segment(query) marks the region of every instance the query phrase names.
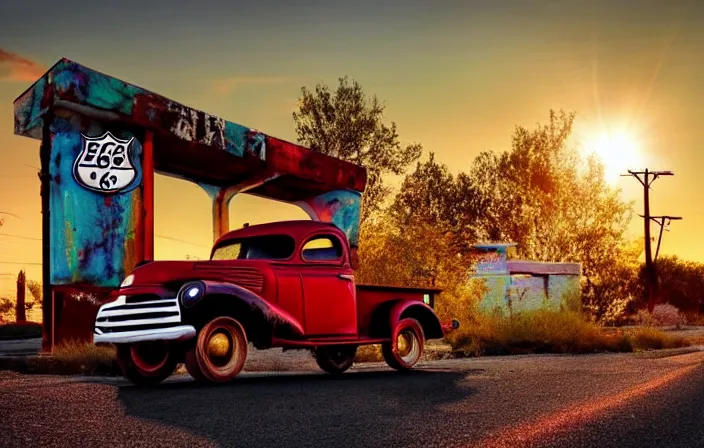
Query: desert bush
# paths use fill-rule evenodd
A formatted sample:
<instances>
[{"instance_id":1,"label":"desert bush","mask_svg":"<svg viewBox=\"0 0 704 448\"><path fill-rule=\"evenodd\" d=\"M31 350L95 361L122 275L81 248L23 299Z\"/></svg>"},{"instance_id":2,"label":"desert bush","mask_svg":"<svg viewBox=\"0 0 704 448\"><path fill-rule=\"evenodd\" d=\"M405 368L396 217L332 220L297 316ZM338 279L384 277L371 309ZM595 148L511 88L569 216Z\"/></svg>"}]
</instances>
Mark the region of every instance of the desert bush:
<instances>
[{"instance_id":1,"label":"desert bush","mask_svg":"<svg viewBox=\"0 0 704 448\"><path fill-rule=\"evenodd\" d=\"M639 310L634 319L635 323L640 326L649 327L657 327L672 326L679 327L686 324L687 321L685 316L674 306L670 304L659 304L654 307L652 314L645 309Z\"/></svg>"},{"instance_id":2,"label":"desert bush","mask_svg":"<svg viewBox=\"0 0 704 448\"><path fill-rule=\"evenodd\" d=\"M664 302L674 305L678 310L688 313L704 313L704 263L684 260L674 256L662 256L657 259L658 290ZM639 306L645 306L644 300L640 301ZM641 279L643 274L641 267Z\"/></svg>"},{"instance_id":3,"label":"desert bush","mask_svg":"<svg viewBox=\"0 0 704 448\"><path fill-rule=\"evenodd\" d=\"M481 313L478 308L479 303L481 299L487 291L487 287L483 279L473 278L463 283L459 283L445 291L436 299L435 310L441 321L448 321L454 318L460 322L460 328L454 331L445 336L444 340L454 348L471 336L481 317Z\"/></svg>"},{"instance_id":4,"label":"desert bush","mask_svg":"<svg viewBox=\"0 0 704 448\"><path fill-rule=\"evenodd\" d=\"M659 304L654 307L652 315L655 320L657 325L662 326L680 326L686 324L685 316L674 305L668 304Z\"/></svg>"},{"instance_id":5,"label":"desert bush","mask_svg":"<svg viewBox=\"0 0 704 448\"><path fill-rule=\"evenodd\" d=\"M660 330L650 327L646 327L625 332L623 337L629 341L633 351L637 351L659 349L667 349L683 347L691 344L682 337L670 335Z\"/></svg>"},{"instance_id":6,"label":"desert bush","mask_svg":"<svg viewBox=\"0 0 704 448\"><path fill-rule=\"evenodd\" d=\"M704 315L696 312L691 312L689 313L683 313L685 317L686 322L690 325L695 326L704 326Z\"/></svg>"},{"instance_id":7,"label":"desert bush","mask_svg":"<svg viewBox=\"0 0 704 448\"><path fill-rule=\"evenodd\" d=\"M640 309L632 318L633 323L639 326L647 327L651 327L655 326L655 320L652 314L646 309Z\"/></svg>"},{"instance_id":8,"label":"desert bush","mask_svg":"<svg viewBox=\"0 0 704 448\"><path fill-rule=\"evenodd\" d=\"M464 334L454 342L453 347L462 351L467 355L529 353L557 352L562 353L581 353L618 348L607 338L603 338L598 325L587 321L580 313L569 311L538 310L529 312L519 313L509 317L497 313L477 316L476 325L466 329Z\"/></svg>"},{"instance_id":9,"label":"desert bush","mask_svg":"<svg viewBox=\"0 0 704 448\"><path fill-rule=\"evenodd\" d=\"M473 326L464 329L461 335L450 341L455 351L466 356L496 355L501 354L552 353L629 352L636 350L682 347L688 344L684 339L672 336L652 328L639 328L628 332L620 331L608 333L598 324L590 321L581 313L569 311L537 310L508 316L498 314L476 314Z\"/></svg>"},{"instance_id":10,"label":"desert bush","mask_svg":"<svg viewBox=\"0 0 704 448\"><path fill-rule=\"evenodd\" d=\"M0 322L6 321L10 319L10 314L14 309L14 301L8 298L0 297Z\"/></svg>"}]
</instances>

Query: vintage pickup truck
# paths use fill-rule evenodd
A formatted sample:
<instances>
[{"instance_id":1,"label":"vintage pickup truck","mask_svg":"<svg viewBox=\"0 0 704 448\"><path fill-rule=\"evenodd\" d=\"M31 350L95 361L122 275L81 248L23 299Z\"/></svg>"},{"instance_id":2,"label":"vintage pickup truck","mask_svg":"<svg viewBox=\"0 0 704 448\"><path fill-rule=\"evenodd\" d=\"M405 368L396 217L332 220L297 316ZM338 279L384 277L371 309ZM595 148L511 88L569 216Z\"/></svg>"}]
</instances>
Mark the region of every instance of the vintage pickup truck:
<instances>
[{"instance_id":1,"label":"vintage pickup truck","mask_svg":"<svg viewBox=\"0 0 704 448\"><path fill-rule=\"evenodd\" d=\"M116 344L118 362L125 377L137 384L157 384L171 375L178 363L184 363L191 376L200 381L215 383L228 382L242 370L248 353L248 342L258 349L277 348L311 350L318 364L324 371L335 374L343 372L352 366L358 345L381 344L384 359L389 366L398 370L411 369L421 357L426 339L440 338L460 325L457 320L442 324L431 307L438 289L405 288L355 284L347 237L336 225L312 221L288 221L244 227L227 233L217 240L207 261L153 261L144 263L125 278L112 301L100 306L94 326L94 344Z\"/></svg>"}]
</instances>

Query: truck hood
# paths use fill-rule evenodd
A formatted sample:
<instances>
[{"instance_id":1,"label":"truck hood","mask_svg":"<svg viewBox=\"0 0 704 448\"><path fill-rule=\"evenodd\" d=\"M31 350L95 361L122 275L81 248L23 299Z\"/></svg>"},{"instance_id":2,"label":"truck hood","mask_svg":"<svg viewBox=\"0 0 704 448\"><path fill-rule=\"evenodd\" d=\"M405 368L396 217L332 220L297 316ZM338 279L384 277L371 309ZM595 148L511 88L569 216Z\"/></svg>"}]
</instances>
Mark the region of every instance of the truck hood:
<instances>
[{"instance_id":1,"label":"truck hood","mask_svg":"<svg viewBox=\"0 0 704 448\"><path fill-rule=\"evenodd\" d=\"M205 280L218 281L236 284L245 288L259 295L264 285L264 275L267 265L261 261L247 260L209 260L207 261L152 261L135 268L131 274L135 276L131 286L160 285L164 286L182 283L192 280Z\"/></svg>"}]
</instances>

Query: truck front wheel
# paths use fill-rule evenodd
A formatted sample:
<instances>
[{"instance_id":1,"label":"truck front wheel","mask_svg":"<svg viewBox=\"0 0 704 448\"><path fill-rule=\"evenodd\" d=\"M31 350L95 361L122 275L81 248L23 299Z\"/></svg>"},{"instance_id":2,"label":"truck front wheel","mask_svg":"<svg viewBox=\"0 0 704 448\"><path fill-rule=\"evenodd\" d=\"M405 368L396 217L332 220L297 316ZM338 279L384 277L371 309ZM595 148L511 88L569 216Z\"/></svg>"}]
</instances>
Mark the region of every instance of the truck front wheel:
<instances>
[{"instance_id":1,"label":"truck front wheel","mask_svg":"<svg viewBox=\"0 0 704 448\"><path fill-rule=\"evenodd\" d=\"M160 383L167 378L174 372L177 365L177 360L166 341L150 341L130 344L120 344L117 348L117 362L122 372L123 376L135 384L140 385L152 385Z\"/></svg>"},{"instance_id":2,"label":"truck front wheel","mask_svg":"<svg viewBox=\"0 0 704 448\"><path fill-rule=\"evenodd\" d=\"M420 324L416 319L407 318L399 321L393 330L391 340L392 341L382 344L382 352L384 359L389 366L394 369L403 371L412 369L422 356L424 345L424 333Z\"/></svg>"},{"instance_id":3,"label":"truck front wheel","mask_svg":"<svg viewBox=\"0 0 704 448\"><path fill-rule=\"evenodd\" d=\"M217 383L228 382L238 375L244 366L247 355L247 338L243 326L235 319L228 317L219 317L212 320L200 329L195 345L186 352L185 365L188 372L194 379L200 382Z\"/></svg>"},{"instance_id":4,"label":"truck front wheel","mask_svg":"<svg viewBox=\"0 0 704 448\"><path fill-rule=\"evenodd\" d=\"M357 350L357 345L338 345L336 346L323 346L316 348L313 352L316 361L321 369L328 373L335 374L341 374L352 366Z\"/></svg>"}]
</instances>

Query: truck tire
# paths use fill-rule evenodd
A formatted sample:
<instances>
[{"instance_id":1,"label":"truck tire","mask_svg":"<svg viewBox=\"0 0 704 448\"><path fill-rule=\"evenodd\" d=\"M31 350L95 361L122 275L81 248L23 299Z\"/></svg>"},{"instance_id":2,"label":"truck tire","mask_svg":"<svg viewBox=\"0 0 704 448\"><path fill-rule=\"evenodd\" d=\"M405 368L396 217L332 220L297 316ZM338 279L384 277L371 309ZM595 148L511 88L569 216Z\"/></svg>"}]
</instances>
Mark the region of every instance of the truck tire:
<instances>
[{"instance_id":1,"label":"truck tire","mask_svg":"<svg viewBox=\"0 0 704 448\"><path fill-rule=\"evenodd\" d=\"M392 332L391 341L382 344L382 353L385 361L389 367L400 371L404 371L412 369L422 356L424 345L424 334L421 324L416 320L411 318L407 318L399 321Z\"/></svg>"},{"instance_id":2,"label":"truck tire","mask_svg":"<svg viewBox=\"0 0 704 448\"><path fill-rule=\"evenodd\" d=\"M200 329L194 346L186 351L185 364L188 373L197 381L207 383L220 383L229 382L240 373L244 366L248 350L246 333L242 325L236 320L230 317L217 317L209 322Z\"/></svg>"},{"instance_id":3,"label":"truck tire","mask_svg":"<svg viewBox=\"0 0 704 448\"><path fill-rule=\"evenodd\" d=\"M148 386L158 384L173 374L177 365L177 360L166 341L153 341L128 344L120 344L117 348L117 363L124 377L136 385Z\"/></svg>"},{"instance_id":4,"label":"truck tire","mask_svg":"<svg viewBox=\"0 0 704 448\"><path fill-rule=\"evenodd\" d=\"M341 374L352 366L357 350L357 345L337 345L335 346L322 346L317 348L313 351L314 357L319 367L326 372L332 374Z\"/></svg>"}]
</instances>

